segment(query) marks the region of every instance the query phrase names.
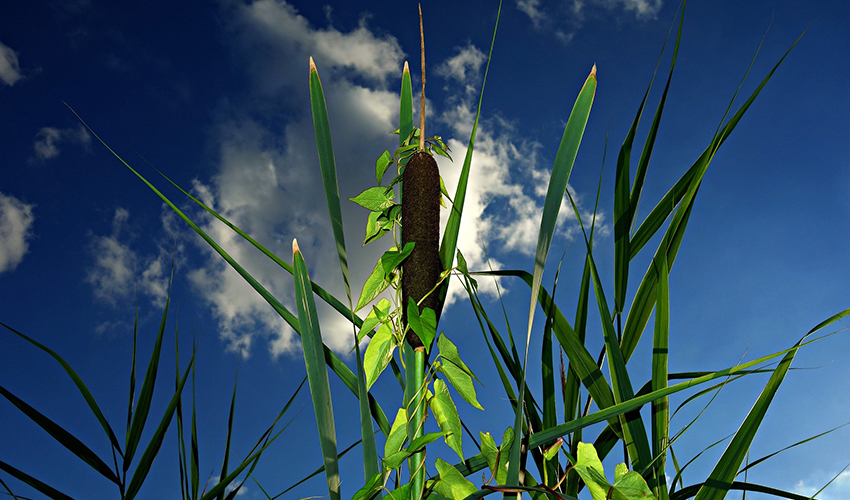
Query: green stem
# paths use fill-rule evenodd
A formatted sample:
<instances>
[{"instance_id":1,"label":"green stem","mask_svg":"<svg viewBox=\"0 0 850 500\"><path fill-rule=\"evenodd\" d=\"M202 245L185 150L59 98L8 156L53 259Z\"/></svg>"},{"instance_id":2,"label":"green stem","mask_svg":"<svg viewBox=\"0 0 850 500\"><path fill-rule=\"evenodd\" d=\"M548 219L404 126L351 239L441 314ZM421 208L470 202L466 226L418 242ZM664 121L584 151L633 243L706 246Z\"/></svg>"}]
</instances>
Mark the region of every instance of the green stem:
<instances>
[{"instance_id":1,"label":"green stem","mask_svg":"<svg viewBox=\"0 0 850 500\"><path fill-rule=\"evenodd\" d=\"M425 354L424 347L414 350L405 342L405 356L408 361L406 373L406 387L405 402L407 406L409 418L408 427L408 443L412 442L416 438L424 435L425 405L424 394ZM423 494L425 478L425 450L412 455L408 460L408 466L410 478L409 500L420 500Z\"/></svg>"}]
</instances>

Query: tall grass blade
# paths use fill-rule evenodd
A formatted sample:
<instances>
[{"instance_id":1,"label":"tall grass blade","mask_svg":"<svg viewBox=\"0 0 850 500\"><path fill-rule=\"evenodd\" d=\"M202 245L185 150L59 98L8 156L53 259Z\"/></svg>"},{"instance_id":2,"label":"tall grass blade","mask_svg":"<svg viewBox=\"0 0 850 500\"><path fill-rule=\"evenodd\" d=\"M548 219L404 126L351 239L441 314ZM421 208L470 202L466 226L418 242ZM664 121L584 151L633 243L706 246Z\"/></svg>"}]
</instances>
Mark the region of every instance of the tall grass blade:
<instances>
[{"instance_id":1,"label":"tall grass blade","mask_svg":"<svg viewBox=\"0 0 850 500\"><path fill-rule=\"evenodd\" d=\"M122 449L117 438L90 391L76 372L61 356L49 348L28 336L16 330L10 326L0 322L1 326L45 352L57 361L65 371L78 389L108 437L113 449L123 456Z\"/></svg>"},{"instance_id":2,"label":"tall grass blade","mask_svg":"<svg viewBox=\"0 0 850 500\"><path fill-rule=\"evenodd\" d=\"M293 240L293 259L295 292L302 335L302 345L313 405L315 411L330 500L340 500L340 483L337 457L336 436L331 396L324 356L323 344L306 264L295 240Z\"/></svg>"},{"instance_id":3,"label":"tall grass blade","mask_svg":"<svg viewBox=\"0 0 850 500\"><path fill-rule=\"evenodd\" d=\"M168 198L110 148L78 114L68 107L95 138L126 167L148 186L165 203L217 252L266 301L297 334L301 334L298 318L294 315L278 300L193 221L187 216ZM346 365L340 360L338 356L325 346L325 360L328 365L354 394L358 394L356 377ZM390 425L386 416L379 404L370 394L369 399L371 413L383 433L388 434ZM350 309L346 309L338 300L328 300L331 296L325 292L321 293L316 289L317 294L326 299L331 305L350 317ZM254 245L268 256L272 257L272 254L251 240ZM234 226L216 214L212 214L228 225L232 229L237 230ZM287 271L292 272L291 266L286 265ZM279 263L280 259L274 257L275 262ZM248 237L244 233L237 231L244 237ZM316 284L310 283L313 288L317 288ZM363 322L356 317L355 321Z\"/></svg>"},{"instance_id":4,"label":"tall grass blade","mask_svg":"<svg viewBox=\"0 0 850 500\"><path fill-rule=\"evenodd\" d=\"M478 104L467 149L447 223L443 235L440 247L440 258L443 269L451 269L457 248L457 243L467 188L469 179L469 175L474 146L487 78L498 28L502 4L502 0L500 0L486 65L479 96ZM444 302L447 294L448 286L448 280L446 280L439 290L440 303Z\"/></svg>"},{"instance_id":5,"label":"tall grass blade","mask_svg":"<svg viewBox=\"0 0 850 500\"><path fill-rule=\"evenodd\" d=\"M770 495L773 497L784 498L791 500L817 500L816 497L802 495L770 487L752 483L735 481L731 483L729 490L748 491ZM694 497L701 489L705 483L698 483L684 488L670 495L670 500L683 500Z\"/></svg>"},{"instance_id":6,"label":"tall grass blade","mask_svg":"<svg viewBox=\"0 0 850 500\"><path fill-rule=\"evenodd\" d=\"M656 301L655 324L655 330L653 339L651 387L653 391L661 389L668 385L668 352L669 330L669 270L663 255L661 261L655 266L658 273L658 288ZM652 446L656 483L653 487L658 500L667 500L667 495L665 468L666 452L668 447L669 435L669 397L664 397L652 402Z\"/></svg>"},{"instance_id":7,"label":"tall grass blade","mask_svg":"<svg viewBox=\"0 0 850 500\"><path fill-rule=\"evenodd\" d=\"M520 385L519 400L523 402L525 391L525 371L535 310L546 260L553 235L558 214L589 116L595 94L597 82L596 75L596 66L594 65L575 102L567 122L559 149L556 155L544 205L537 245L531 291L531 299L527 332L525 356L522 381ZM507 479L509 485L519 484L519 472L521 432L515 432L514 444L511 449ZM522 428L522 413L520 405L517 410L514 426L517 430Z\"/></svg>"},{"instance_id":8,"label":"tall grass blade","mask_svg":"<svg viewBox=\"0 0 850 500\"><path fill-rule=\"evenodd\" d=\"M325 194L334 234L338 257L348 300L348 308L352 311L352 304L349 273L335 162L326 103L317 69L311 56L310 61L310 95L316 141ZM365 373L356 332L353 330L356 354L358 399L361 419L361 431L363 443L364 474L367 480L379 471L378 456L369 409ZM354 311L349 314L354 327Z\"/></svg>"},{"instance_id":9,"label":"tall grass blade","mask_svg":"<svg viewBox=\"0 0 850 500\"><path fill-rule=\"evenodd\" d=\"M0 460L0 469L12 476L37 490L41 493L54 500L74 500L73 498L55 489L27 474Z\"/></svg>"},{"instance_id":10,"label":"tall grass blade","mask_svg":"<svg viewBox=\"0 0 850 500\"><path fill-rule=\"evenodd\" d=\"M603 330L606 351L615 401L619 403L630 400L635 396L626 365L616 334L602 286L595 263L591 255L590 261L594 287ZM651 452L645 426L639 411L625 413L620 416L624 439L632 464L632 468L640 473L646 478L651 478L651 473L645 470L651 461Z\"/></svg>"},{"instance_id":11,"label":"tall grass blade","mask_svg":"<svg viewBox=\"0 0 850 500\"><path fill-rule=\"evenodd\" d=\"M680 45L684 19L684 14L687 1L685 0L682 3L678 30L666 84L658 105L639 160L630 196L630 212L631 220L630 227L633 228L636 221L643 187L648 169L648 165L651 157L664 108L672 79ZM633 255L630 248L628 259L631 259ZM665 47L670 36L669 32L664 44ZM660 65L661 54L658 59ZM662 55L665 50L662 46Z\"/></svg>"},{"instance_id":12,"label":"tall grass blade","mask_svg":"<svg viewBox=\"0 0 850 500\"><path fill-rule=\"evenodd\" d=\"M170 300L170 294L173 277L173 262L169 285L169 289L158 333L141 389L137 403L134 410L130 428L126 440L126 452L124 457L123 470L127 472L141 440L141 436L150 410L157 374L166 322Z\"/></svg>"},{"instance_id":13,"label":"tall grass blade","mask_svg":"<svg viewBox=\"0 0 850 500\"><path fill-rule=\"evenodd\" d=\"M413 115L412 92L411 76L407 62L405 62L402 78L400 94L399 117L399 147L403 146L404 140L409 136L413 129Z\"/></svg>"},{"instance_id":14,"label":"tall grass blade","mask_svg":"<svg viewBox=\"0 0 850 500\"><path fill-rule=\"evenodd\" d=\"M320 79L314 62L311 56L310 63L309 85L311 106L319 161L329 214L346 291L350 303L351 292L350 288L347 255L346 251L335 161L326 104Z\"/></svg>"},{"instance_id":15,"label":"tall grass blade","mask_svg":"<svg viewBox=\"0 0 850 500\"><path fill-rule=\"evenodd\" d=\"M693 165L664 197L637 230L632 240L630 253L633 257L656 232L678 204L678 208L664 238L667 247L657 249L656 258L664 250L667 254L668 267L672 268L680 244L682 239L698 188L714 155L738 123L775 72L803 35L801 34L768 73L746 101L713 138L710 144ZM630 358L645 328L654 307L657 283L655 270L648 269L633 300L624 329L621 345L626 362Z\"/></svg>"},{"instance_id":16,"label":"tall grass blade","mask_svg":"<svg viewBox=\"0 0 850 500\"><path fill-rule=\"evenodd\" d=\"M117 485L122 484L115 473L86 445L62 427L16 396L0 385L0 394L13 404L31 420L47 432L62 445L102 475Z\"/></svg>"},{"instance_id":17,"label":"tall grass blade","mask_svg":"<svg viewBox=\"0 0 850 500\"><path fill-rule=\"evenodd\" d=\"M181 398L182 391L188 378L190 370L194 367L195 356L198 349L195 349L178 387L171 399L162 417L158 426L143 453L128 485L123 500L132 500L138 492L150 471L154 460L164 440L165 435L172 420L178 404Z\"/></svg>"},{"instance_id":18,"label":"tall grass blade","mask_svg":"<svg viewBox=\"0 0 850 500\"><path fill-rule=\"evenodd\" d=\"M224 480L228 473L228 465L231 445L231 441L234 417L238 380L238 369L237 369L229 412L225 447L222 468L219 478L219 482ZM218 497L219 500L224 500L224 491Z\"/></svg>"},{"instance_id":19,"label":"tall grass blade","mask_svg":"<svg viewBox=\"0 0 850 500\"><path fill-rule=\"evenodd\" d=\"M129 390L127 418L127 424L125 434L125 436L129 435L132 423L136 394L136 379L138 328L138 309L137 307L134 317L133 342L130 371L129 384ZM178 381L179 379L179 369L178 371Z\"/></svg>"}]
</instances>

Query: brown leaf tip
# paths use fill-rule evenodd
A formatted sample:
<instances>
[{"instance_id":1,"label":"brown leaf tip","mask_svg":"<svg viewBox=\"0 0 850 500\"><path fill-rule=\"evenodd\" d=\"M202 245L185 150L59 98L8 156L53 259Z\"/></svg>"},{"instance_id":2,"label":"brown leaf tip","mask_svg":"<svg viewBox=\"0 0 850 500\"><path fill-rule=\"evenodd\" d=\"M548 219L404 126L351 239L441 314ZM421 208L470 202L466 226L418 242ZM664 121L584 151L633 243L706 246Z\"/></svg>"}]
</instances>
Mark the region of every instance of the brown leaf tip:
<instances>
[{"instance_id":1,"label":"brown leaf tip","mask_svg":"<svg viewBox=\"0 0 850 500\"><path fill-rule=\"evenodd\" d=\"M595 78L596 78L597 68L595 62L591 70L590 75L591 76Z\"/></svg>"},{"instance_id":2,"label":"brown leaf tip","mask_svg":"<svg viewBox=\"0 0 850 500\"><path fill-rule=\"evenodd\" d=\"M409 68L408 61L405 61L404 64L403 72L405 73L409 73Z\"/></svg>"},{"instance_id":3,"label":"brown leaf tip","mask_svg":"<svg viewBox=\"0 0 850 500\"><path fill-rule=\"evenodd\" d=\"M313 56L310 56L309 61L309 66L310 72L317 72L317 68L312 57Z\"/></svg>"},{"instance_id":4,"label":"brown leaf tip","mask_svg":"<svg viewBox=\"0 0 850 500\"><path fill-rule=\"evenodd\" d=\"M293 255L300 253L300 249L298 245L297 240L298 239L294 238L292 243Z\"/></svg>"}]
</instances>

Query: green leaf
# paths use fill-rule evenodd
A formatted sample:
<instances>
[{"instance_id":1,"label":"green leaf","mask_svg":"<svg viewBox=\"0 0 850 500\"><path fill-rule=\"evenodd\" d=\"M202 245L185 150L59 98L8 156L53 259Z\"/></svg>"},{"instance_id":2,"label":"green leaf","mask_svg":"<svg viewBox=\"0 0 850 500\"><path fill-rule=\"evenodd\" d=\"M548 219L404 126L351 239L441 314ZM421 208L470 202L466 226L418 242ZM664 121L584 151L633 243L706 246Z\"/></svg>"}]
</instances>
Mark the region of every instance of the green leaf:
<instances>
[{"instance_id":1,"label":"green leaf","mask_svg":"<svg viewBox=\"0 0 850 500\"><path fill-rule=\"evenodd\" d=\"M88 447L81 441L57 424L17 397L0 385L0 394L20 410L31 420L51 435L61 444L102 475L117 485L122 483L110 468Z\"/></svg>"},{"instance_id":2,"label":"green leaf","mask_svg":"<svg viewBox=\"0 0 850 500\"><path fill-rule=\"evenodd\" d=\"M354 494L351 500L369 500L375 497L383 488L383 473L377 473L372 475L363 487Z\"/></svg>"},{"instance_id":3,"label":"green leaf","mask_svg":"<svg viewBox=\"0 0 850 500\"><path fill-rule=\"evenodd\" d=\"M376 171L376 179L379 185L380 185L384 174L387 169L392 163L392 159L389 151L385 150L381 155L376 161L375 169Z\"/></svg>"},{"instance_id":4,"label":"green leaf","mask_svg":"<svg viewBox=\"0 0 850 500\"><path fill-rule=\"evenodd\" d=\"M392 248L388 251L384 253L380 259L384 272L385 279L389 279L392 274L395 273L398 267L413 251L415 244L414 242L407 242L400 253L396 248Z\"/></svg>"},{"instance_id":5,"label":"green leaf","mask_svg":"<svg viewBox=\"0 0 850 500\"><path fill-rule=\"evenodd\" d=\"M295 292L302 335L302 350L304 354L313 406L315 411L330 500L340 500L340 484L333 410L322 339L306 264L295 240L293 240L293 259Z\"/></svg>"},{"instance_id":6,"label":"green leaf","mask_svg":"<svg viewBox=\"0 0 850 500\"><path fill-rule=\"evenodd\" d=\"M459 235L461 221L469 179L472 158L479 119L483 101L483 96L493 52L498 27L502 4L500 0L486 65L475 116L464 160L448 220L444 230L440 248L440 258L443 269L451 269ZM444 303L448 289L448 280L440 287L439 294L440 302Z\"/></svg>"},{"instance_id":7,"label":"green leaf","mask_svg":"<svg viewBox=\"0 0 850 500\"><path fill-rule=\"evenodd\" d=\"M536 249L526 341L526 361L536 307L544 269L555 228L559 212L592 106L597 85L595 64L577 97L570 115L556 156L545 199ZM522 432L517 431L512 449L507 480L509 484L519 484L520 439ZM522 405L517 405L514 428L518 430L522 428ZM520 386L519 401L525 400L525 369L526 365L524 361L522 382Z\"/></svg>"},{"instance_id":8,"label":"green leaf","mask_svg":"<svg viewBox=\"0 0 850 500\"><path fill-rule=\"evenodd\" d=\"M388 456L401 450L407 437L407 433L406 429L407 423L407 413L404 408L400 408L392 425L390 433L386 440L384 454Z\"/></svg>"},{"instance_id":9,"label":"green leaf","mask_svg":"<svg viewBox=\"0 0 850 500\"><path fill-rule=\"evenodd\" d=\"M462 448L462 429L456 406L454 405L446 385L442 380L438 379L434 381L434 397L429 401L429 405L435 417L440 428L444 433L448 433L445 437L446 444L450 447L457 453L461 460L464 458Z\"/></svg>"},{"instance_id":10,"label":"green leaf","mask_svg":"<svg viewBox=\"0 0 850 500\"><path fill-rule=\"evenodd\" d=\"M418 306L413 298L409 297L407 309L407 318L411 329L415 332L422 342L427 354L430 350L433 339L436 335L436 327L437 325L436 314L431 308L425 307L420 314Z\"/></svg>"},{"instance_id":11,"label":"green leaf","mask_svg":"<svg viewBox=\"0 0 850 500\"><path fill-rule=\"evenodd\" d=\"M366 385L367 389L371 388L378 377L388 365L392 357L397 343L390 326L382 323L368 345L364 357L364 369L366 377Z\"/></svg>"},{"instance_id":12,"label":"green leaf","mask_svg":"<svg viewBox=\"0 0 850 500\"><path fill-rule=\"evenodd\" d=\"M323 90L316 67L311 56L310 61L309 87L312 113L318 155L324 190L342 274L350 307L351 295L347 257L335 162L328 115Z\"/></svg>"},{"instance_id":13,"label":"green leaf","mask_svg":"<svg viewBox=\"0 0 850 500\"><path fill-rule=\"evenodd\" d=\"M1 326L45 352L60 364L80 392L108 437L114 449L121 453L121 447L112 429L96 402L93 396L77 373L73 369L65 360L54 351L26 335L5 324L0 321Z\"/></svg>"},{"instance_id":14,"label":"green leaf","mask_svg":"<svg viewBox=\"0 0 850 500\"><path fill-rule=\"evenodd\" d=\"M393 190L386 187L379 186L369 188L356 196L349 199L362 207L372 211L377 211L379 212L391 207L394 203L393 201L395 194Z\"/></svg>"},{"instance_id":15,"label":"green leaf","mask_svg":"<svg viewBox=\"0 0 850 500\"><path fill-rule=\"evenodd\" d=\"M437 457L436 465L440 478L434 485L434 491L443 496L455 500L462 500L478 491L476 487L451 465Z\"/></svg>"},{"instance_id":16,"label":"green leaf","mask_svg":"<svg viewBox=\"0 0 850 500\"><path fill-rule=\"evenodd\" d=\"M369 213L367 220L366 232L363 243L364 246L369 243L383 236L387 232L384 228L378 224L378 219L383 213L374 211Z\"/></svg>"},{"instance_id":17,"label":"green leaf","mask_svg":"<svg viewBox=\"0 0 850 500\"><path fill-rule=\"evenodd\" d=\"M386 280L383 266L380 259L376 264L371 274L364 284L355 311L358 311L368 304L389 287L390 281Z\"/></svg>"},{"instance_id":18,"label":"green leaf","mask_svg":"<svg viewBox=\"0 0 850 500\"><path fill-rule=\"evenodd\" d=\"M391 302L387 299L383 297L377 304L373 305L372 309L363 322L358 335L358 342L362 341L363 338L377 326L381 323L385 322L391 306Z\"/></svg>"},{"instance_id":19,"label":"green leaf","mask_svg":"<svg viewBox=\"0 0 850 500\"><path fill-rule=\"evenodd\" d=\"M497 467L497 462L499 455L499 450L494 439L489 432L486 433L479 431L479 436L481 444L481 453L487 461L487 466L494 475Z\"/></svg>"},{"instance_id":20,"label":"green leaf","mask_svg":"<svg viewBox=\"0 0 850 500\"><path fill-rule=\"evenodd\" d=\"M158 333L141 389L139 397L132 419L130 429L126 438L126 451L123 466L125 473L129 468L132 460L141 440L141 436L150 410L160 357L164 332L170 300L170 295L171 281Z\"/></svg>"},{"instance_id":21,"label":"green leaf","mask_svg":"<svg viewBox=\"0 0 850 500\"><path fill-rule=\"evenodd\" d=\"M138 492L150 471L154 460L160 449L165 437L167 431L177 407L181 399L182 390L194 365L196 350L195 350L179 384L176 389L162 417L158 426L143 453L139 461L128 485L124 496L124 500L132 500Z\"/></svg>"},{"instance_id":22,"label":"green leaf","mask_svg":"<svg viewBox=\"0 0 850 500\"><path fill-rule=\"evenodd\" d=\"M473 382L474 375L471 371L460 358L458 354L457 348L442 332L437 340L437 344L441 357L443 361L440 366L440 372L443 373L451 384L458 392L464 400L474 407L484 411L484 409L478 401Z\"/></svg>"},{"instance_id":23,"label":"green leaf","mask_svg":"<svg viewBox=\"0 0 850 500\"><path fill-rule=\"evenodd\" d=\"M400 93L399 114L399 129L395 132L399 134L399 146L402 146L407 138L413 131L412 87L409 69L406 62L403 71Z\"/></svg>"},{"instance_id":24,"label":"green leaf","mask_svg":"<svg viewBox=\"0 0 850 500\"><path fill-rule=\"evenodd\" d=\"M43 494L54 500L74 500L73 498L57 490L27 474L0 460L0 469L19 480L32 487Z\"/></svg>"}]
</instances>

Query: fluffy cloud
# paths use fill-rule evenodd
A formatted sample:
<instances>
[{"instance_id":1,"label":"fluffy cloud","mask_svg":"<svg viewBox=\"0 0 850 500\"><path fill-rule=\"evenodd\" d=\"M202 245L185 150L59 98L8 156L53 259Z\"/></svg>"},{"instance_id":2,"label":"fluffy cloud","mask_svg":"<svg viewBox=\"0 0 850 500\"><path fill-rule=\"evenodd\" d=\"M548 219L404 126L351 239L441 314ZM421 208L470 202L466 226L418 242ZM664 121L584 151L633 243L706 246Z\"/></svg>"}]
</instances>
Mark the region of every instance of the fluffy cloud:
<instances>
[{"instance_id":1,"label":"fluffy cloud","mask_svg":"<svg viewBox=\"0 0 850 500\"><path fill-rule=\"evenodd\" d=\"M0 193L0 273L14 270L21 261L28 250L29 242L32 236L31 229L34 218L32 211L34 205L27 204L12 196Z\"/></svg>"},{"instance_id":2,"label":"fluffy cloud","mask_svg":"<svg viewBox=\"0 0 850 500\"><path fill-rule=\"evenodd\" d=\"M78 144L88 147L91 141L91 137L87 130L81 125L74 127L62 129L52 127L43 127L37 134L34 141L34 156L30 158L30 162L41 162L55 158L60 154L59 144L64 142L74 144Z\"/></svg>"},{"instance_id":3,"label":"fluffy cloud","mask_svg":"<svg viewBox=\"0 0 850 500\"><path fill-rule=\"evenodd\" d=\"M633 16L638 20L648 20L655 19L662 6L662 0L571 0L567 8L558 10L566 13L565 23L560 21L555 14L549 14L541 4L541 0L517 0L517 9L529 16L535 30L547 30L564 43L568 43L574 36L576 31L581 28L588 16L597 15L601 12L608 14L620 12ZM572 25L571 31L565 31L557 26Z\"/></svg>"},{"instance_id":4,"label":"fluffy cloud","mask_svg":"<svg viewBox=\"0 0 850 500\"><path fill-rule=\"evenodd\" d=\"M127 227L129 213L126 209L118 207L115 211L112 222L112 229L109 235L91 235L88 249L93 261L88 270L85 280L92 288L94 296L112 305L117 305L119 301L132 298L135 291L139 291L151 299L154 304L163 307L168 291L168 277L170 257L171 253L166 244L159 245L159 254L141 257L131 247L129 243L132 238ZM172 237L176 236L174 215L164 211L162 222L166 233ZM179 244L174 249L179 256L182 248Z\"/></svg>"},{"instance_id":5,"label":"fluffy cloud","mask_svg":"<svg viewBox=\"0 0 850 500\"><path fill-rule=\"evenodd\" d=\"M308 265L311 278L337 297L346 297L328 217L316 150L307 86L307 60L312 54L318 66L327 103L335 150L354 302L379 255L392 243L388 238L361 248L367 212L347 200L374 183L374 160L383 149L395 150L398 138L387 133L397 127L398 102L397 87L404 56L395 39L373 35L364 22L350 32L314 27L291 6L283 1L257 0L248 4L235 3L227 6L227 28L252 84L252 93L241 107L226 103L219 110L215 138L219 159L216 174L207 180L195 180L192 188L196 196L287 262L291 262L291 241L297 238ZM490 266L499 267L499 256L533 254L548 169L538 161L538 144L515 139L506 121L491 119L479 127L470 186L467 196L459 247L473 268L487 268L482 241L491 248ZM214 250L201 241L198 246L206 256L203 265L189 272L191 282L214 312L222 339L231 350L248 354L258 345L274 356L294 352L300 347L296 334L278 315ZM476 46L458 47L454 56L436 68L456 97L434 113L434 123L443 122L444 137L454 151L455 163L439 160L448 190L453 192L472 124L474 95L468 91L480 82L484 55ZM199 225L291 312L295 311L291 275L206 213L197 213ZM350 350L353 334L350 323L319 300L318 304L324 342L342 354ZM574 229L569 208L563 208L558 234L568 236ZM480 280L483 291L495 293L494 281ZM449 302L459 295L452 287Z\"/></svg>"},{"instance_id":6,"label":"fluffy cloud","mask_svg":"<svg viewBox=\"0 0 850 500\"><path fill-rule=\"evenodd\" d=\"M850 498L850 471L844 470L836 476L833 473L829 475L819 474L817 479L813 479L809 482L816 484L818 486L812 486L800 479L794 486L793 491L798 494L803 495L808 497L816 494L828 481L833 480L823 492L816 495L819 500L836 500Z\"/></svg>"},{"instance_id":7,"label":"fluffy cloud","mask_svg":"<svg viewBox=\"0 0 850 500\"><path fill-rule=\"evenodd\" d=\"M20 72L20 68L17 53L9 47L0 42L0 81L9 86L13 86L18 81L23 78Z\"/></svg>"}]
</instances>

